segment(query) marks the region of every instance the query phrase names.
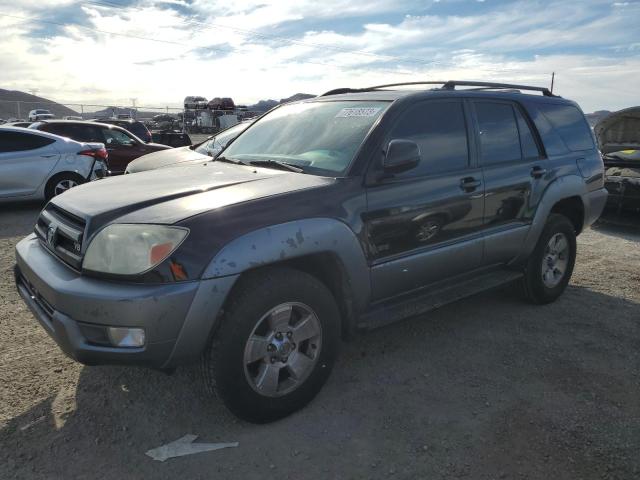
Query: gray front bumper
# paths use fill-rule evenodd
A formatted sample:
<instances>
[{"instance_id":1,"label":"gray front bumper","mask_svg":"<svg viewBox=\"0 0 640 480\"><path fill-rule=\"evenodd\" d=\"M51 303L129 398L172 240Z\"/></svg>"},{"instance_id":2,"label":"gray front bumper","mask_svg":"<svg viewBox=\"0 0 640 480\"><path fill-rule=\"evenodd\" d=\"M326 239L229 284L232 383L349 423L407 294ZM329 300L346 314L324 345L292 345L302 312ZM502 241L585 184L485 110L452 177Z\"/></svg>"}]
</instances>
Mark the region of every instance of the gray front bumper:
<instances>
[{"instance_id":1,"label":"gray front bumper","mask_svg":"<svg viewBox=\"0 0 640 480\"><path fill-rule=\"evenodd\" d=\"M39 322L67 355L80 362L88 364L136 364L157 367L172 367L198 358L205 346L226 296L235 281L236 275L194 282L146 285L107 281L83 276L69 268L43 248L35 235L30 235L16 245L16 285L21 296ZM91 343L83 333L83 325L103 326L142 327L146 333L146 345L139 348L116 348Z\"/></svg>"}]
</instances>

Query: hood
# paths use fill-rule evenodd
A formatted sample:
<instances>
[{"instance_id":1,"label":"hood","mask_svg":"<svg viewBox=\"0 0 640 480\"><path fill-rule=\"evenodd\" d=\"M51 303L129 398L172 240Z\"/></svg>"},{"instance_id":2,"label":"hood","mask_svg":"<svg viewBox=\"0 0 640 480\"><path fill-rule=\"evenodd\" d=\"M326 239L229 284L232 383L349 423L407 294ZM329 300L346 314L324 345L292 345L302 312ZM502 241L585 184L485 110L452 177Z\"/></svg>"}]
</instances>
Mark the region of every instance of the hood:
<instances>
[{"instance_id":1,"label":"hood","mask_svg":"<svg viewBox=\"0 0 640 480\"><path fill-rule=\"evenodd\" d=\"M123 223L153 223L172 224L197 214L235 204L304 189L329 185L335 179L270 169L240 166L216 162L208 162L191 168L164 168L136 174L112 177L78 186L50 200L54 205L84 220L87 224L88 237L106 224L115 221Z\"/></svg>"},{"instance_id":2,"label":"hood","mask_svg":"<svg viewBox=\"0 0 640 480\"><path fill-rule=\"evenodd\" d=\"M640 150L640 106L636 106L611 113L596 124L594 130L601 152L605 154L625 150Z\"/></svg>"},{"instance_id":3,"label":"hood","mask_svg":"<svg viewBox=\"0 0 640 480\"><path fill-rule=\"evenodd\" d=\"M160 151L161 150L170 150L174 148L170 146L165 144L159 143L149 142L144 144L146 145L146 146L154 148Z\"/></svg>"},{"instance_id":4,"label":"hood","mask_svg":"<svg viewBox=\"0 0 640 480\"><path fill-rule=\"evenodd\" d=\"M199 153L186 146L187 147L171 148L165 149L144 155L134 160L128 164L126 171L129 173L136 173L154 169L178 163L185 162L210 159L210 157Z\"/></svg>"}]
</instances>

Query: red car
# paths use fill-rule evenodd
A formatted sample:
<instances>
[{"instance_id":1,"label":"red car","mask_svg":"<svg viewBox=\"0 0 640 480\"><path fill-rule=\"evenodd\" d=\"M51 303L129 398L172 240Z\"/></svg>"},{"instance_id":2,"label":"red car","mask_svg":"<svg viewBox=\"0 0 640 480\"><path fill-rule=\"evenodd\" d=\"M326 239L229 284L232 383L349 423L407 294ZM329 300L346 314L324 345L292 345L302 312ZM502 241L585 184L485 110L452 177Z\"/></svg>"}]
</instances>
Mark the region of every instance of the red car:
<instances>
[{"instance_id":1,"label":"red car","mask_svg":"<svg viewBox=\"0 0 640 480\"><path fill-rule=\"evenodd\" d=\"M108 153L109 170L111 175L123 174L129 162L143 155L154 152L171 148L166 145L151 143L146 143L130 132L118 126L95 122L82 121L46 120L33 123L29 128L47 132L70 138L82 142L99 142L104 144Z\"/></svg>"}]
</instances>

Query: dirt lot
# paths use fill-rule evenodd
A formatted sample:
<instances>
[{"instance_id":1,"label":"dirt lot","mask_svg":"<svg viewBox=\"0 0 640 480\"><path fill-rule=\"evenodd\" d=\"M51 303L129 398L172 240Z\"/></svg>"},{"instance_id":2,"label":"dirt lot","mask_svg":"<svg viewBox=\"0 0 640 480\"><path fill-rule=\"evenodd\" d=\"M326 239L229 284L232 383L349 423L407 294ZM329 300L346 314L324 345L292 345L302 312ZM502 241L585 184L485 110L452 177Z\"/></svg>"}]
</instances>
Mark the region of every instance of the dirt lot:
<instances>
[{"instance_id":1,"label":"dirt lot","mask_svg":"<svg viewBox=\"0 0 640 480\"><path fill-rule=\"evenodd\" d=\"M601 225L580 236L577 266L570 288L557 303L539 308L521 302L507 290L488 293L443 308L423 318L417 318L364 335L345 346L331 379L316 400L299 413L273 424L258 426L235 420L218 401L207 398L197 384L197 369L184 367L171 376L156 371L118 367L84 367L64 357L28 312L14 290L11 273L14 243L31 230L39 205L0 205L0 478L179 478L183 479L236 478L366 478L577 479L581 478L640 479L640 230ZM199 435L201 442L238 441L240 447L158 462L143 453L189 433Z\"/></svg>"}]
</instances>

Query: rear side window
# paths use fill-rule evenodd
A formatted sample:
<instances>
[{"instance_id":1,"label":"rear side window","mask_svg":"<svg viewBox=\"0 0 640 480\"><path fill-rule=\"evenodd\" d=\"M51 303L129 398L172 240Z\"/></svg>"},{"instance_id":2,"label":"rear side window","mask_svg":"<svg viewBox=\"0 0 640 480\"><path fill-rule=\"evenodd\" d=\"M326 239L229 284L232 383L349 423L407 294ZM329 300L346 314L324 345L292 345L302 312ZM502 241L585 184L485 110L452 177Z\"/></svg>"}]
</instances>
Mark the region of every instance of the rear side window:
<instances>
[{"instance_id":1,"label":"rear side window","mask_svg":"<svg viewBox=\"0 0 640 480\"><path fill-rule=\"evenodd\" d=\"M584 116L579 109L572 105L551 104L541 103L537 107L549 121L557 131L568 148L573 151L577 151L593 149L594 145L591 133L588 125Z\"/></svg>"},{"instance_id":2,"label":"rear side window","mask_svg":"<svg viewBox=\"0 0 640 480\"><path fill-rule=\"evenodd\" d=\"M38 149L51 144L56 141L53 139L33 134L18 132L0 132L0 152L25 151Z\"/></svg>"},{"instance_id":3,"label":"rear side window","mask_svg":"<svg viewBox=\"0 0 640 480\"><path fill-rule=\"evenodd\" d=\"M522 159L518 127L513 107L508 103L475 102L475 108L478 121L481 151L481 164L486 165L519 161Z\"/></svg>"},{"instance_id":4,"label":"rear side window","mask_svg":"<svg viewBox=\"0 0 640 480\"><path fill-rule=\"evenodd\" d=\"M391 139L401 139L412 140L418 144L421 154L421 162L416 168L407 172L404 176L419 176L458 170L467 168L469 156L465 118L462 103L458 101L426 102L412 106L404 114L392 129Z\"/></svg>"}]
</instances>

